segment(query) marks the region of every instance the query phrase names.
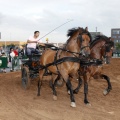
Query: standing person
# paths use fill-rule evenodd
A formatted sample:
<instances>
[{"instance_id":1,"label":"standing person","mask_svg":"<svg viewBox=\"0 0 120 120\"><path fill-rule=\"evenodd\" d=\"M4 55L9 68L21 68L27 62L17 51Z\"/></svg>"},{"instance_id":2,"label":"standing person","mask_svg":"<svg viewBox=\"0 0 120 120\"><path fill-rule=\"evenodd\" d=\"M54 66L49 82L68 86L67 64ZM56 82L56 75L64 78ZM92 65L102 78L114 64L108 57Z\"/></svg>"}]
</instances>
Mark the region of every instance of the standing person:
<instances>
[{"instance_id":1,"label":"standing person","mask_svg":"<svg viewBox=\"0 0 120 120\"><path fill-rule=\"evenodd\" d=\"M7 55L6 57L5 53L2 53L2 56L0 57L4 58L4 62L3 60L4 64L4 68L2 70L3 73L6 73L6 66L7 68L6 64L8 63L7 59Z\"/></svg>"},{"instance_id":2,"label":"standing person","mask_svg":"<svg viewBox=\"0 0 120 120\"><path fill-rule=\"evenodd\" d=\"M24 45L23 47L20 53L21 53L22 59L25 55L26 57L26 50Z\"/></svg>"},{"instance_id":3,"label":"standing person","mask_svg":"<svg viewBox=\"0 0 120 120\"><path fill-rule=\"evenodd\" d=\"M19 60L19 50L17 46L14 51L15 55L15 62L16 70L20 69Z\"/></svg>"},{"instance_id":4,"label":"standing person","mask_svg":"<svg viewBox=\"0 0 120 120\"><path fill-rule=\"evenodd\" d=\"M15 57L18 57L19 51L18 52L18 47L17 47L14 49Z\"/></svg>"},{"instance_id":5,"label":"standing person","mask_svg":"<svg viewBox=\"0 0 120 120\"><path fill-rule=\"evenodd\" d=\"M39 31L36 31L34 32L34 36L31 37L29 37L29 39L27 40L27 54L30 60L31 59L31 54L32 54L32 52L35 52L39 54L40 52L38 49L35 48L37 47L37 43L39 43L41 45L44 46L44 44L42 43L42 41L39 40L39 35L40 35L40 32ZM39 41L38 41L39 40Z\"/></svg>"},{"instance_id":6,"label":"standing person","mask_svg":"<svg viewBox=\"0 0 120 120\"><path fill-rule=\"evenodd\" d=\"M5 53L3 49L4 48L0 46L0 56L2 56L2 53Z\"/></svg>"},{"instance_id":7,"label":"standing person","mask_svg":"<svg viewBox=\"0 0 120 120\"><path fill-rule=\"evenodd\" d=\"M15 58L15 54L13 48L10 48L9 57L9 61L10 71L13 72L14 70Z\"/></svg>"}]
</instances>

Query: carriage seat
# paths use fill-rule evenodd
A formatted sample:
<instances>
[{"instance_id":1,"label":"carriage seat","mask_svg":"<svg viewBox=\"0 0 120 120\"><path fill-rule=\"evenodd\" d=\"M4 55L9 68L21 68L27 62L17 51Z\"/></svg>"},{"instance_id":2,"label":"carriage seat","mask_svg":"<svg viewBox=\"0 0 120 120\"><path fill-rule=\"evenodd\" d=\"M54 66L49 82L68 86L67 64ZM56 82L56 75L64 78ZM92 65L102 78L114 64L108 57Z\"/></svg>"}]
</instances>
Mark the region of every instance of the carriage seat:
<instances>
[{"instance_id":1,"label":"carriage seat","mask_svg":"<svg viewBox=\"0 0 120 120\"><path fill-rule=\"evenodd\" d=\"M36 51L32 51L31 54L33 56L41 56L42 54L43 53L39 53Z\"/></svg>"}]
</instances>

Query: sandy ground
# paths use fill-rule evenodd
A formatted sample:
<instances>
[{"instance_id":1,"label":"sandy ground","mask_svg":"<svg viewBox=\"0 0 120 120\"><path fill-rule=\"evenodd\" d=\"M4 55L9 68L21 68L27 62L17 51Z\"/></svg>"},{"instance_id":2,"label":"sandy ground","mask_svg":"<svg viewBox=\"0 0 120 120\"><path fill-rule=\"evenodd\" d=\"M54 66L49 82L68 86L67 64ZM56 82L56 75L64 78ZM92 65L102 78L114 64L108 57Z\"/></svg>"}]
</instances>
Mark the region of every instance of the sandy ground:
<instances>
[{"instance_id":1,"label":"sandy ground","mask_svg":"<svg viewBox=\"0 0 120 120\"><path fill-rule=\"evenodd\" d=\"M58 100L53 102L51 88L50 89L48 81L43 81L43 84L40 97L37 97L37 85L36 81L32 82L30 89L25 91L21 86L21 81L20 72L8 73L4 74L0 74L0 120L120 120L120 59L113 59L112 58L111 63L109 66L105 66L104 70L105 72L111 79L113 90L106 96L103 95L103 91L107 86L106 82L103 80L93 80L89 82L89 93L88 97L91 104L91 106L86 106L83 102L83 86L81 89L79 93L80 94L75 95L76 102L77 106L76 108L71 108L70 106L70 102L69 95L67 94L65 86L57 88L58 96Z\"/></svg>"}]
</instances>

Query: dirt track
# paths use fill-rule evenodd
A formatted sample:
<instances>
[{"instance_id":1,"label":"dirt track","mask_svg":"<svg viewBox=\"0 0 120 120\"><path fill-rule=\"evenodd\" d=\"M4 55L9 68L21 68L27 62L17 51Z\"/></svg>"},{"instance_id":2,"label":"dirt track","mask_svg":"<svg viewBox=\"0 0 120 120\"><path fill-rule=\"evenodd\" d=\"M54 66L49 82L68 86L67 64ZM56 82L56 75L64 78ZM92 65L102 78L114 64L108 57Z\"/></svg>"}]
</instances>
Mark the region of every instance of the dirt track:
<instances>
[{"instance_id":1,"label":"dirt track","mask_svg":"<svg viewBox=\"0 0 120 120\"><path fill-rule=\"evenodd\" d=\"M76 102L77 106L76 108L71 108L70 106L70 102L69 95L67 94L65 86L61 88L57 88L58 96L58 100L53 102L51 89L49 87L48 81L44 81L43 84L40 97L37 97L37 83L34 81L31 86L29 90L26 90L26 91L22 89L21 84L20 72L10 73L4 74L0 74L0 120L120 120L120 59L112 59L111 63L109 66L105 66L104 70L108 76L110 76L113 89L107 96L103 96L102 92L107 86L106 82L102 80L93 80L89 82L89 95L88 97L91 104L91 106L88 106L84 105L83 100L84 95L83 94L83 86L81 89L79 93L80 94L75 95Z\"/></svg>"}]
</instances>

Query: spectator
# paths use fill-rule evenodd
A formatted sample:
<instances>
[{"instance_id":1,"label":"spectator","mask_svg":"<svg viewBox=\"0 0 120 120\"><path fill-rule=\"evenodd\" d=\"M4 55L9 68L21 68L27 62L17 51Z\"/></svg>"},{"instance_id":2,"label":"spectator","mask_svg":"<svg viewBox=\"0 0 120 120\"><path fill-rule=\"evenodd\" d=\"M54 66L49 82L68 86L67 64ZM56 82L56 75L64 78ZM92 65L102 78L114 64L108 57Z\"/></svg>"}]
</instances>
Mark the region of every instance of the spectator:
<instances>
[{"instance_id":1,"label":"spectator","mask_svg":"<svg viewBox=\"0 0 120 120\"><path fill-rule=\"evenodd\" d=\"M5 53L3 49L4 48L0 46L0 56L2 56L2 53Z\"/></svg>"},{"instance_id":2,"label":"spectator","mask_svg":"<svg viewBox=\"0 0 120 120\"><path fill-rule=\"evenodd\" d=\"M15 50L14 49L15 57L18 57L19 51L17 46Z\"/></svg>"},{"instance_id":3,"label":"spectator","mask_svg":"<svg viewBox=\"0 0 120 120\"><path fill-rule=\"evenodd\" d=\"M4 54L6 53L2 53L1 57L7 58L8 57ZM4 73L6 73L6 68L3 68L2 71Z\"/></svg>"},{"instance_id":4,"label":"spectator","mask_svg":"<svg viewBox=\"0 0 120 120\"><path fill-rule=\"evenodd\" d=\"M16 70L20 69L19 60L19 50L17 46L15 50L14 49L15 57L15 62Z\"/></svg>"},{"instance_id":5,"label":"spectator","mask_svg":"<svg viewBox=\"0 0 120 120\"><path fill-rule=\"evenodd\" d=\"M13 48L10 48L9 57L9 63L10 71L13 72L14 70L15 58L15 54Z\"/></svg>"},{"instance_id":6,"label":"spectator","mask_svg":"<svg viewBox=\"0 0 120 120\"><path fill-rule=\"evenodd\" d=\"M23 56L26 56L26 50L24 45L21 51L21 55Z\"/></svg>"}]
</instances>

